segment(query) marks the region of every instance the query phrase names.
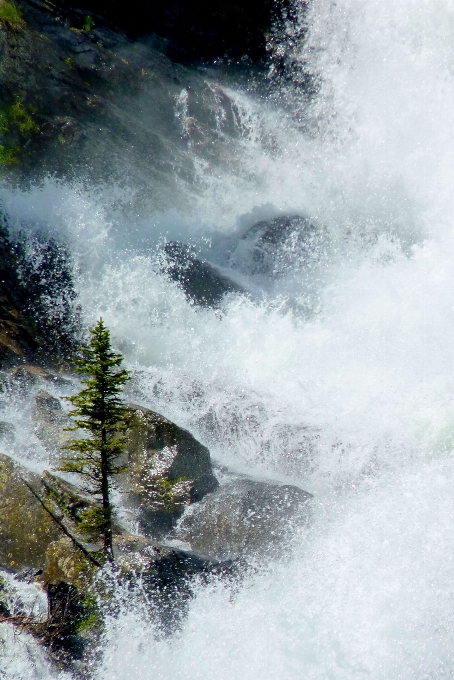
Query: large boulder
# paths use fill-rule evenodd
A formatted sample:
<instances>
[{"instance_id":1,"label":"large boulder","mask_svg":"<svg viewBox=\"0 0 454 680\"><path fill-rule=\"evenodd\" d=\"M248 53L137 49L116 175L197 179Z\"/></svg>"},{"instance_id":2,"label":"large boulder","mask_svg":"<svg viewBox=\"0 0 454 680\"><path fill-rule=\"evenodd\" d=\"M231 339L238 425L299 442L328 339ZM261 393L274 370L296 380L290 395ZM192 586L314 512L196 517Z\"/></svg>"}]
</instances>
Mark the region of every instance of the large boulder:
<instances>
[{"instance_id":1,"label":"large boulder","mask_svg":"<svg viewBox=\"0 0 454 680\"><path fill-rule=\"evenodd\" d=\"M206 496L201 502L187 511L170 537L185 543L187 548L208 559L223 560L239 558L260 558L281 552L284 545L293 528L307 522L310 516L310 506L311 494L295 486L270 482L259 482L246 478L237 477L223 485L215 492Z\"/></svg>"},{"instance_id":2,"label":"large boulder","mask_svg":"<svg viewBox=\"0 0 454 680\"><path fill-rule=\"evenodd\" d=\"M188 431L178 426L160 414L139 406L131 406L130 411L130 426L127 443L127 462L129 470L123 477L120 484L125 492L127 505L138 510L140 530L145 534L157 538L161 537L169 531L190 504L200 501L205 495L215 490L218 486L218 482L214 474L208 449L197 441Z\"/></svg>"},{"instance_id":3,"label":"large boulder","mask_svg":"<svg viewBox=\"0 0 454 680\"><path fill-rule=\"evenodd\" d=\"M67 533L77 538L80 542L84 541L78 535L78 525L82 518L83 512L94 505L93 499L75 486L53 474L45 472L41 475L32 472L6 455L0 453L0 567L13 572L21 572L28 569L43 570L47 560L47 552L50 545L59 540ZM114 529L116 533L121 532L121 527L115 524Z\"/></svg>"},{"instance_id":4,"label":"large boulder","mask_svg":"<svg viewBox=\"0 0 454 680\"><path fill-rule=\"evenodd\" d=\"M125 453L117 463L126 470L114 480L122 492L125 505L138 517L140 529L148 536L158 539L171 530L186 508L217 488L218 483L213 471L209 451L187 431L159 414L144 407L131 405L129 409L129 427L126 437ZM66 429L71 424L71 420L62 409L60 401L44 390L39 390L36 395L32 414L35 424L35 431L49 452L56 469L62 463L66 453L61 447L67 443L72 433Z\"/></svg>"}]
</instances>

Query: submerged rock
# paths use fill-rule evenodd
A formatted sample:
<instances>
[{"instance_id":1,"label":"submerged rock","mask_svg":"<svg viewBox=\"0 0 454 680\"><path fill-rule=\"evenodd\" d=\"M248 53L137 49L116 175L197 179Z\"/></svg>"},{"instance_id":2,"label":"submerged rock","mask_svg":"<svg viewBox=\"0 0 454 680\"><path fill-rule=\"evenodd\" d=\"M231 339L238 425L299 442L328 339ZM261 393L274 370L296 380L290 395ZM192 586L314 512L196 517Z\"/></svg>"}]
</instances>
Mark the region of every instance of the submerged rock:
<instances>
[{"instance_id":1,"label":"submerged rock","mask_svg":"<svg viewBox=\"0 0 454 680\"><path fill-rule=\"evenodd\" d=\"M306 217L298 215L292 216L280 216L273 219L260 221L251 227L242 237L230 258L231 265L241 271L255 275L264 275L276 277L281 275L290 268L312 267L326 250L328 242L326 230L317 227Z\"/></svg>"},{"instance_id":2,"label":"submerged rock","mask_svg":"<svg viewBox=\"0 0 454 680\"><path fill-rule=\"evenodd\" d=\"M177 242L171 242L165 245L164 251L167 259L165 270L170 279L176 282L180 285L188 299L195 304L205 307L216 307L227 293L242 293L246 292L241 286L234 282L212 265L197 258L190 246Z\"/></svg>"},{"instance_id":3,"label":"submerged rock","mask_svg":"<svg viewBox=\"0 0 454 680\"><path fill-rule=\"evenodd\" d=\"M238 478L223 485L215 492L207 496L198 504L190 508L181 519L171 537L188 543L194 552L209 559L223 560L241 557L248 558L261 558L267 555L280 552L293 527L306 523L309 519L311 494L291 485L268 482L259 482L244 478Z\"/></svg>"},{"instance_id":4,"label":"submerged rock","mask_svg":"<svg viewBox=\"0 0 454 680\"><path fill-rule=\"evenodd\" d=\"M143 407L131 406L130 429L128 433L127 462L129 469L121 481L129 506L138 509L140 530L145 534L157 538L166 534L190 504L200 501L205 495L215 490L218 486L218 482L214 474L208 449L197 441L188 431L176 425L161 415Z\"/></svg>"},{"instance_id":5,"label":"submerged rock","mask_svg":"<svg viewBox=\"0 0 454 680\"><path fill-rule=\"evenodd\" d=\"M35 402L32 412L32 418L35 423L35 431L38 437L46 448L54 453L54 462L57 462L60 455L60 449L70 440L70 432L66 429L74 424L67 414L63 411L62 406L60 401L44 390L39 390L35 396Z\"/></svg>"}]
</instances>

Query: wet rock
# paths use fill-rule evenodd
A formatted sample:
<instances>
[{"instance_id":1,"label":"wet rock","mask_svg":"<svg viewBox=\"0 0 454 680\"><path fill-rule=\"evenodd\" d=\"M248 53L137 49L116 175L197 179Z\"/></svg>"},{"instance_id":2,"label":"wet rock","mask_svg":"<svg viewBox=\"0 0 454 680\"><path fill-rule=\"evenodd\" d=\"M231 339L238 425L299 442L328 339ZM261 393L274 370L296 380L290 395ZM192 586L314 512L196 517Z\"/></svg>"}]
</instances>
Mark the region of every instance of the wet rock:
<instances>
[{"instance_id":1,"label":"wet rock","mask_svg":"<svg viewBox=\"0 0 454 680\"><path fill-rule=\"evenodd\" d=\"M170 279L177 282L181 286L189 300L195 304L206 307L216 307L227 293L245 293L245 290L212 265L197 258L190 246L177 242L171 242L165 245L164 251L167 259L165 270Z\"/></svg>"},{"instance_id":2,"label":"wet rock","mask_svg":"<svg viewBox=\"0 0 454 680\"><path fill-rule=\"evenodd\" d=\"M209 451L187 431L179 427L161 415L145 408L133 406L131 412L127 451L129 472L122 477L121 484L129 506L138 509L140 527L144 534L157 538L166 534L172 527L188 505L200 501L204 496L217 488L218 483L213 471Z\"/></svg>"},{"instance_id":3,"label":"wet rock","mask_svg":"<svg viewBox=\"0 0 454 680\"><path fill-rule=\"evenodd\" d=\"M65 532L77 537L77 528L83 512L94 505L93 499L82 492L76 487L55 475L45 472L41 475L32 472L17 463L7 456L0 453L0 566L16 573L26 570L43 570L47 561L47 551L50 545L61 539ZM114 531L122 531L115 523Z\"/></svg>"},{"instance_id":4,"label":"wet rock","mask_svg":"<svg viewBox=\"0 0 454 680\"><path fill-rule=\"evenodd\" d=\"M125 534L114 539L115 570L105 572L102 579L96 579L96 570L66 537L50 545L48 549L46 569L40 578L50 593L71 591L81 602L86 595L93 602L94 594L100 606L91 612L93 621L83 634L84 640L78 641L89 645L93 632L101 630L103 616L117 613L122 597L130 597L133 592L138 600L142 599L151 619L163 635L173 634L180 626L188 610L189 601L193 595L194 577L200 583L207 582L213 577L223 578L233 583L241 576L238 565L231 562L217 562L177 548L155 542L142 536Z\"/></svg>"},{"instance_id":5,"label":"wet rock","mask_svg":"<svg viewBox=\"0 0 454 680\"><path fill-rule=\"evenodd\" d=\"M0 454L0 566L14 572L20 571L28 568L44 568L45 564L47 545L61 537L61 531L30 490L26 483L36 489L40 489L41 481L40 476L30 472L17 464L8 456Z\"/></svg>"},{"instance_id":6,"label":"wet rock","mask_svg":"<svg viewBox=\"0 0 454 680\"><path fill-rule=\"evenodd\" d=\"M94 636L98 636L102 631L102 623L100 619L94 598L89 598L86 594L79 592L76 587L63 581L56 584L48 583L46 589L48 604L48 618L43 626L39 636L40 641L48 650L54 662L58 662L59 666L69 670L75 670L73 662L89 661L85 658L87 643L91 643Z\"/></svg>"},{"instance_id":7,"label":"wet rock","mask_svg":"<svg viewBox=\"0 0 454 680\"><path fill-rule=\"evenodd\" d=\"M28 364L24 364L8 370L4 381L5 389L17 391L22 391L26 392L40 384L51 383L60 386L70 385L70 381L39 366Z\"/></svg>"},{"instance_id":8,"label":"wet rock","mask_svg":"<svg viewBox=\"0 0 454 680\"><path fill-rule=\"evenodd\" d=\"M269 482L258 482L244 478L238 478L223 485L215 492L207 496L198 504L187 511L170 537L187 542L195 553L210 559L222 560L240 558L261 558L268 555L280 552L292 528L308 521L310 514L310 494L294 486Z\"/></svg>"},{"instance_id":9,"label":"wet rock","mask_svg":"<svg viewBox=\"0 0 454 680\"><path fill-rule=\"evenodd\" d=\"M300 269L304 267L309 268L319 261L321 254L325 252L328 244L327 231L316 226L306 217L297 215L277 217L273 219L260 221L251 227L243 236L230 258L231 266L247 273L277 277L295 266Z\"/></svg>"},{"instance_id":10,"label":"wet rock","mask_svg":"<svg viewBox=\"0 0 454 680\"><path fill-rule=\"evenodd\" d=\"M65 429L74 425L71 420L63 410L60 401L44 390L39 390L35 396L35 402L32 412L32 418L35 423L35 431L38 437L46 448L54 453L54 457L53 462L57 462L61 458L61 453L60 449L69 441L71 433Z\"/></svg>"},{"instance_id":11,"label":"wet rock","mask_svg":"<svg viewBox=\"0 0 454 680\"><path fill-rule=\"evenodd\" d=\"M58 585L59 583L64 582L76 587L82 592L87 592L92 584L98 568L94 563L90 562L81 550L75 546L69 537L60 535L56 540L46 546L45 565L40 580L44 584Z\"/></svg>"}]
</instances>

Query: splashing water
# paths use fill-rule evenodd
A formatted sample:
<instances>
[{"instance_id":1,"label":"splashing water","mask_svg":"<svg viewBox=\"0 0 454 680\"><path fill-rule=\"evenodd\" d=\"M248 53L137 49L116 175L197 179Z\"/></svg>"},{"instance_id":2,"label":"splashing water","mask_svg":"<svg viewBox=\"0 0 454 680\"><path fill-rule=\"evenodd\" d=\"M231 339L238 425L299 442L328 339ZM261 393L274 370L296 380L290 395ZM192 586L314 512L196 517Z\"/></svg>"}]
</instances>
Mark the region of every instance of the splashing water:
<instances>
[{"instance_id":1,"label":"splashing water","mask_svg":"<svg viewBox=\"0 0 454 680\"><path fill-rule=\"evenodd\" d=\"M265 565L234 593L222 582L199 588L181 632L163 641L133 607L108 626L100 678L251 679L451 678L453 674L454 448L454 232L452 228L454 156L454 2L446 0L415 1L315 0L307 13L295 3L295 23L281 29L282 75L271 74L270 97L225 88L236 116L237 135L215 168L192 152L200 187L187 214L159 213L133 224L114 211L115 190L90 192L50 181L24 195L2 189L3 206L18 224L46 225L68 243L79 266L78 294L88 324L102 314L135 372L133 390L146 404L188 428L208 445L215 459L235 469L296 484L315 494L314 523L292 537L292 556ZM261 219L296 213L306 215L329 234L329 251L311 274L298 267L298 250L282 277L263 283L251 272L234 270L234 252L244 231ZM200 309L188 303L182 291L160 272L158 247L166 238L192 243L210 260L241 279L252 295L228 294L220 310ZM310 73L315 94L301 92L302 75ZM301 301L310 298L310 313L299 313ZM176 116L188 103L183 98L176 103Z\"/></svg>"}]
</instances>

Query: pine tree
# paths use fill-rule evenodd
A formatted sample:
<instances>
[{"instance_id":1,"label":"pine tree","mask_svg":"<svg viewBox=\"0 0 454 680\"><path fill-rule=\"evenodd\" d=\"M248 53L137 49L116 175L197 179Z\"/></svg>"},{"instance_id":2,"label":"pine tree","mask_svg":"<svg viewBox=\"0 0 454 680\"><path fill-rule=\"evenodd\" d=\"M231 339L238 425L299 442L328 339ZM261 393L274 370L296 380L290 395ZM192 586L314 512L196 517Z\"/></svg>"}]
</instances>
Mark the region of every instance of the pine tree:
<instances>
[{"instance_id":1,"label":"pine tree","mask_svg":"<svg viewBox=\"0 0 454 680\"><path fill-rule=\"evenodd\" d=\"M111 347L110 334L101 317L96 325L90 332L92 337L88 347L81 348L79 357L74 360L76 371L86 376L82 381L87 386L76 395L65 398L73 404L74 408L69 415L74 417L75 427L69 429L76 430L81 429L86 431L87 437L72 440L65 448L74 453L67 457L59 469L63 471L77 473L84 481L84 490L93 495L100 504L85 511L82 521L79 525L79 531L93 541L102 540L104 556L113 563L112 528L113 511L111 500L112 477L124 471L117 463L119 456L124 452L124 434L127 427L126 419L127 411L120 397L124 385L129 378L129 371L119 368L123 360L122 355L113 351Z\"/></svg>"}]
</instances>

